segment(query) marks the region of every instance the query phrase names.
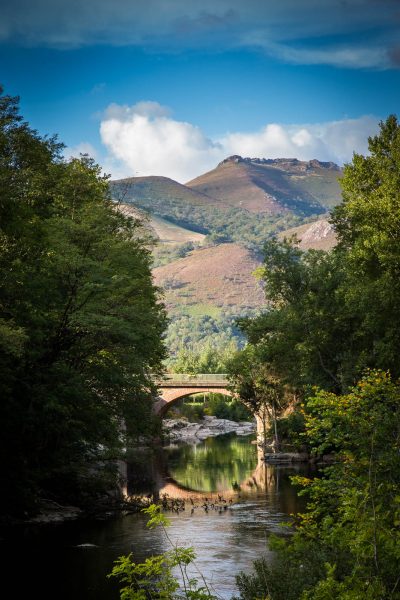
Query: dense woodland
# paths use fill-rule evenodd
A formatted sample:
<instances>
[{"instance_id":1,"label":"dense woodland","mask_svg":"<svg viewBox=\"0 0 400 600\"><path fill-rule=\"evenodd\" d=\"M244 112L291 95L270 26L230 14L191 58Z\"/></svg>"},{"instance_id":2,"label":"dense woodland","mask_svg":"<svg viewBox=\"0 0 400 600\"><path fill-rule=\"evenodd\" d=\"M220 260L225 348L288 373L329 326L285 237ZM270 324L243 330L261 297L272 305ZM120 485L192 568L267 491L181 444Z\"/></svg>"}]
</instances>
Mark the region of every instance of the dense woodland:
<instances>
[{"instance_id":1,"label":"dense woodland","mask_svg":"<svg viewBox=\"0 0 400 600\"><path fill-rule=\"evenodd\" d=\"M18 114L18 99L1 94L0 102L0 361L2 500L5 512L19 515L34 512L39 498L83 503L115 485L115 471L111 467L122 445L121 422L125 418L129 437L152 433L151 394L153 387L149 372L159 372L165 355L162 337L166 322L165 313L151 279L151 257L141 225L115 211L109 196L108 183L97 165L88 156L66 162L62 157L63 146L54 138L42 138Z\"/></svg>"}]
</instances>

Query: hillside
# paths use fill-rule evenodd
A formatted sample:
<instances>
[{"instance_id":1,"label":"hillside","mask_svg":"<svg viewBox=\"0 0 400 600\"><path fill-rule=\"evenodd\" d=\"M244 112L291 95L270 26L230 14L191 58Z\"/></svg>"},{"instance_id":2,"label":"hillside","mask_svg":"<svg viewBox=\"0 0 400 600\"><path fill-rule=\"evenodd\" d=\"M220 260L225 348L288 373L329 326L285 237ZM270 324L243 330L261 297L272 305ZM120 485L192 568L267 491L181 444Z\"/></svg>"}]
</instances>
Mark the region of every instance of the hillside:
<instances>
[{"instance_id":1,"label":"hillside","mask_svg":"<svg viewBox=\"0 0 400 600\"><path fill-rule=\"evenodd\" d=\"M260 264L260 259L242 246L228 243L206 248L196 249L184 258L176 260L170 264L154 269L155 284L165 289L165 301L170 312L177 314L219 316L224 313L239 313L248 310L258 308L264 304L264 295L261 283L251 274Z\"/></svg>"},{"instance_id":2,"label":"hillside","mask_svg":"<svg viewBox=\"0 0 400 600\"><path fill-rule=\"evenodd\" d=\"M112 182L110 186L113 197L126 205L120 209L134 216L147 214L148 228L159 243L153 250L155 283L165 290L165 300L171 322L165 339L171 355L175 356L182 346L201 349L205 342L224 348L234 337L239 343L243 339L235 324L237 317L253 314L263 306L265 301L261 283L251 275L260 264L261 250L266 240L275 235L280 237L295 234L302 240L299 247L329 249L334 243L334 236L328 223L323 219L330 207L340 201L340 190L337 180L342 173L337 165L315 161L304 162L294 159L250 159L234 156L223 161L215 169L196 178L184 186L166 177L134 177Z\"/></svg>"},{"instance_id":3,"label":"hillside","mask_svg":"<svg viewBox=\"0 0 400 600\"><path fill-rule=\"evenodd\" d=\"M278 236L279 240L294 235L300 240L299 247L304 250L313 249L329 251L336 245L336 236L332 225L325 219L322 219L310 224L306 224L281 232Z\"/></svg>"},{"instance_id":4,"label":"hillside","mask_svg":"<svg viewBox=\"0 0 400 600\"><path fill-rule=\"evenodd\" d=\"M267 238L281 231L298 226L325 214L330 207L340 201L340 191L337 179L341 174L339 167L333 163L324 163L314 160L306 162L295 159L253 159L234 156L224 160L213 170L200 176L184 185L165 177L134 177L110 182L110 188L114 199L134 206L158 218L190 231L210 236L210 241L239 243L260 251Z\"/></svg>"},{"instance_id":5,"label":"hillside","mask_svg":"<svg viewBox=\"0 0 400 600\"><path fill-rule=\"evenodd\" d=\"M159 217L149 214L142 210L138 210L134 205L121 203L117 205L117 209L125 215L141 220L154 238L162 245L173 246L190 243L200 244L204 241L205 235L184 228L176 225Z\"/></svg>"},{"instance_id":6,"label":"hillside","mask_svg":"<svg viewBox=\"0 0 400 600\"><path fill-rule=\"evenodd\" d=\"M215 199L179 183L167 177L159 176L145 176L141 177L133 177L116 180L110 182L111 192L114 198L119 200L124 203L131 202L140 204L143 208L147 207L149 210L160 201L173 201L192 205L196 206L201 205L212 205L215 201Z\"/></svg>"},{"instance_id":7,"label":"hillside","mask_svg":"<svg viewBox=\"0 0 400 600\"><path fill-rule=\"evenodd\" d=\"M325 163L314 160L306 162L295 159L254 159L232 156L221 162L215 169L196 178L185 185L193 190L205 194L225 204L246 209L251 212L260 213L266 212L273 213L290 211L305 215L313 213L324 212L339 201L341 193L337 180L341 173L340 168L333 163Z\"/></svg>"}]
</instances>

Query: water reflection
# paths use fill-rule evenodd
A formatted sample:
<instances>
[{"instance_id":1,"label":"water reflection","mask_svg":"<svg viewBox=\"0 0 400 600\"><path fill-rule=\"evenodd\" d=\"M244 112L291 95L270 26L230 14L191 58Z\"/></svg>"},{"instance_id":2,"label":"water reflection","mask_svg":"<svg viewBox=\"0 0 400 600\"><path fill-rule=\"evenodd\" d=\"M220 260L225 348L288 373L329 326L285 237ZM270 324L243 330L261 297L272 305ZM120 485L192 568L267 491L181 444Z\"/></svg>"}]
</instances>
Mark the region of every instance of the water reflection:
<instances>
[{"instance_id":1,"label":"water reflection","mask_svg":"<svg viewBox=\"0 0 400 600\"><path fill-rule=\"evenodd\" d=\"M281 523L288 520L288 515L300 509L299 501L289 479L292 469L263 465L257 462L257 451L251 440L232 436L209 439L194 447L172 447L139 453L135 451L134 459L127 466L129 493L161 493L170 486L174 486L175 493L192 494L192 489L199 498L219 493L226 498L235 496L235 502L222 512L211 510L205 513L201 502L196 502L197 507L193 512L187 509L183 513L170 515L172 523L169 533L172 539L181 545L192 545L196 548L198 568L212 584L222 598L229 599L235 592L235 575L238 571L251 569L253 560L264 554L268 555L267 544L270 533L287 534ZM150 555L162 552L169 546L161 530L149 530L146 526L146 517L142 514L134 514L112 521L89 523L68 523L54 527L36 528L13 533L13 537L2 542L4 572L11 583L18 581L18 596L37 595L42 600L55 597L70 600L112 600L119 597L115 582L106 579L117 556L132 552L135 560L141 561ZM76 546L87 543L96 544L95 548L85 550ZM20 562L14 558L22 555L25 560L21 579ZM235 483L240 484L240 490L235 489Z\"/></svg>"},{"instance_id":2,"label":"water reflection","mask_svg":"<svg viewBox=\"0 0 400 600\"><path fill-rule=\"evenodd\" d=\"M229 434L213 438L209 438L201 444L190 446L166 448L169 475L181 488L202 492L219 492L237 490L241 485L257 469L257 454L255 446L251 443L255 437L242 437Z\"/></svg>"}]
</instances>

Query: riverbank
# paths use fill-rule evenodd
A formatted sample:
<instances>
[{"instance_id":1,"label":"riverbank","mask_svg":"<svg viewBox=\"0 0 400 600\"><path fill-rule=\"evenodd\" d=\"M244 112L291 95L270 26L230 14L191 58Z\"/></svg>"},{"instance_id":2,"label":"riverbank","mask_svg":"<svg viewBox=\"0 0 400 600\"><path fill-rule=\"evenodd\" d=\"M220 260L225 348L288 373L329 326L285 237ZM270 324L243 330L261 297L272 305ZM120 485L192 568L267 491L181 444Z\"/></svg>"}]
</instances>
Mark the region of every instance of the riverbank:
<instances>
[{"instance_id":1,"label":"riverbank","mask_svg":"<svg viewBox=\"0 0 400 600\"><path fill-rule=\"evenodd\" d=\"M226 419L219 419L214 416L205 416L200 422L190 422L185 419L164 419L163 424L163 437L170 442L178 442L196 444L208 438L230 433L234 433L239 436L246 436L256 433L256 426L255 422L244 421L240 422L231 421Z\"/></svg>"}]
</instances>

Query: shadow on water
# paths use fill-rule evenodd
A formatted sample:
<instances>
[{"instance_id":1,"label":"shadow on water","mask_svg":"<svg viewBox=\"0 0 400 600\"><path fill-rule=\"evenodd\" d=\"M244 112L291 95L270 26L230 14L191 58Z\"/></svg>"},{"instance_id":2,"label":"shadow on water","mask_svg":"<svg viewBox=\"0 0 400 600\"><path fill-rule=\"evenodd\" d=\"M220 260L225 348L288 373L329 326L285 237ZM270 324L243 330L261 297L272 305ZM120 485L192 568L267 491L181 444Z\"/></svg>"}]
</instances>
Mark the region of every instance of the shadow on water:
<instances>
[{"instance_id":1,"label":"shadow on water","mask_svg":"<svg viewBox=\"0 0 400 600\"><path fill-rule=\"evenodd\" d=\"M172 523L169 534L173 540L183 545L193 545L197 553L197 565L222 598L230 598L235 592L235 575L239 570L251 568L253 560L268 552L267 547L268 536L272 533L288 534L281 524L291 514L301 509L296 493L290 482L289 476L302 470L276 466L267 466L258 462L256 446L247 438L228 435L208 439L194 446L172 446L133 453L127 468L127 485L129 494L167 494L182 498L196 498L182 513L170 515ZM71 600L111 600L119 598L115 583L105 578L117 556L131 552L137 562L151 555L165 551L169 547L161 531L146 529L146 517L142 514L134 514L119 519L97 522L72 522L54 526L32 527L13 532L13 536L1 541L3 570L16 591L12 597L36 595L42 599L53 598ZM210 498L217 495L226 500L226 510L203 510L203 498ZM95 546L82 548L80 544L92 544Z\"/></svg>"}]
</instances>

